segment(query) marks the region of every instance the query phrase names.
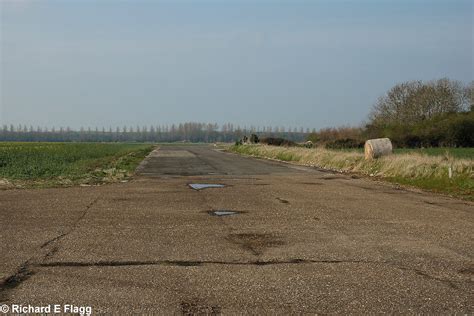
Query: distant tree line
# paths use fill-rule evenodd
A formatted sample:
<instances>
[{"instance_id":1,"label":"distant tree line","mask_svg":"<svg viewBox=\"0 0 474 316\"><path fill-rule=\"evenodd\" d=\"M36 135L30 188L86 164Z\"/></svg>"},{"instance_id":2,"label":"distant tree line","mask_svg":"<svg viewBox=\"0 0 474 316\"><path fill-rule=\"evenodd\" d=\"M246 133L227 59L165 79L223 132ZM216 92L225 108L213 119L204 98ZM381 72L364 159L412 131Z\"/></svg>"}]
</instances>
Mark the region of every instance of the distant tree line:
<instances>
[{"instance_id":1,"label":"distant tree line","mask_svg":"<svg viewBox=\"0 0 474 316\"><path fill-rule=\"evenodd\" d=\"M282 137L296 142L300 142L305 140L311 131L309 129L297 128L273 127L245 127L235 126L231 123L222 125L206 123L187 122L187 123L167 125L149 126L130 126L102 128L81 128L77 131L67 127L52 128L37 127L22 125L17 126L11 125L3 125L0 131L0 141L26 141L33 142L37 141L58 142L203 142L207 143L212 142L231 142L253 133L262 137Z\"/></svg>"},{"instance_id":2,"label":"distant tree line","mask_svg":"<svg viewBox=\"0 0 474 316\"><path fill-rule=\"evenodd\" d=\"M348 148L361 147L366 139L370 138L389 137L397 147L474 147L474 81L466 85L458 81L453 81L445 78L428 82L416 81L405 82L396 85L377 101L370 114L368 123L362 127L345 127L324 129L309 135L308 139L331 148Z\"/></svg>"},{"instance_id":3,"label":"distant tree line","mask_svg":"<svg viewBox=\"0 0 474 316\"><path fill-rule=\"evenodd\" d=\"M437 147L441 146L460 147L474 147L474 82L466 84L444 78L427 82L419 81L411 81L398 84L392 88L376 102L368 118L368 123L359 127L349 127L327 128L318 131L300 128L270 127L243 127L226 124L220 126L216 124L191 122L171 125L101 128L82 128L75 130L68 127L51 128L5 125L0 129L0 141L39 141L62 142L235 142L244 136L254 134L261 138L278 138L292 142L302 142L308 139L319 145L331 148L349 148L362 147L367 138L389 137L397 147Z\"/></svg>"}]
</instances>

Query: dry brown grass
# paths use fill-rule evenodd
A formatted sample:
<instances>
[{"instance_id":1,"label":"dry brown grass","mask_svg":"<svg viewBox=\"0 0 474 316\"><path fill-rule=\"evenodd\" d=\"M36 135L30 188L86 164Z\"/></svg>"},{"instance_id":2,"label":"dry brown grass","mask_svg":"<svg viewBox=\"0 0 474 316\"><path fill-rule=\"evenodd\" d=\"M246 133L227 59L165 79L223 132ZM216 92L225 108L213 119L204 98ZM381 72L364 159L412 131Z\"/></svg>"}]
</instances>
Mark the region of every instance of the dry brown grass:
<instances>
[{"instance_id":1,"label":"dry brown grass","mask_svg":"<svg viewBox=\"0 0 474 316\"><path fill-rule=\"evenodd\" d=\"M261 145L245 145L231 148L233 151L254 156L293 162L303 165L313 166L330 169L334 169L343 172L355 172L383 176L394 177L399 176L416 178L423 177L447 177L449 167L451 167L453 172L453 176L457 176L464 175L472 177L473 175L474 160L456 158L444 156L431 156L415 153L390 155L375 160L369 161L365 160L362 153L357 152L330 150L322 148L317 148L311 149L296 147L281 147Z\"/></svg>"},{"instance_id":2,"label":"dry brown grass","mask_svg":"<svg viewBox=\"0 0 474 316\"><path fill-rule=\"evenodd\" d=\"M245 145L243 146L231 146L230 150L239 153L264 158L286 161L302 165L311 166L334 170L341 172L351 172L384 178L400 183L408 184L437 191L456 194L456 191L462 191L460 195L472 198L474 191L474 176L473 172L474 160L456 158L448 156L431 156L415 153L395 154L372 160L365 160L363 153L347 151L330 150L322 148L311 149L296 147L281 147L262 145ZM452 179L448 177L450 166L452 170Z\"/></svg>"}]
</instances>

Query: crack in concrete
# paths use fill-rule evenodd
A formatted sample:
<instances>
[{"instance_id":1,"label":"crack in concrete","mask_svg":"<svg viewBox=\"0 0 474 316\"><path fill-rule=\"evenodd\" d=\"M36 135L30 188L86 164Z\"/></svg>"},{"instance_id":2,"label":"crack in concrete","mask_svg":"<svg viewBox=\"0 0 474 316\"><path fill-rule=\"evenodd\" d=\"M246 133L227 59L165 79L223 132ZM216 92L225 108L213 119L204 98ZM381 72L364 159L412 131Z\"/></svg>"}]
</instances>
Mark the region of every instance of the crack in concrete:
<instances>
[{"instance_id":1,"label":"crack in concrete","mask_svg":"<svg viewBox=\"0 0 474 316\"><path fill-rule=\"evenodd\" d=\"M318 264L380 264L389 265L397 269L404 271L410 271L422 277L432 280L440 282L447 285L456 290L460 289L456 283L465 283L470 281L450 280L437 277L415 268L404 267L392 262L382 261L354 260L339 260L335 259L317 260L294 258L286 260L266 260L244 261L230 261L208 260L197 261L177 260L159 260L137 261L112 261L78 262L72 261L66 262L52 262L32 264L32 266L40 268L57 267L71 268L90 267L102 267L145 266L160 266L195 267L201 267L207 265L251 266L271 266L277 265Z\"/></svg>"},{"instance_id":2,"label":"crack in concrete","mask_svg":"<svg viewBox=\"0 0 474 316\"><path fill-rule=\"evenodd\" d=\"M10 276L3 280L0 284L0 303L7 302L9 299L9 292L19 286L23 282L30 278L35 272L31 270L31 267L39 265L30 263L34 261L35 255L22 264L14 274ZM74 231L78 226L80 222L87 214L90 209L99 199L99 196L87 205L85 209L79 217L70 228L67 232L61 234L47 241L40 246L40 249L44 249L48 246L52 245ZM42 262L48 258L52 257L55 253L59 251L59 246L54 246L42 255L39 261Z\"/></svg>"},{"instance_id":3,"label":"crack in concrete","mask_svg":"<svg viewBox=\"0 0 474 316\"><path fill-rule=\"evenodd\" d=\"M159 265L166 266L201 266L210 264L215 265L257 265L261 266L270 265L293 264L316 263L328 263L332 264L343 263L373 263L368 261L336 260L313 260L294 258L296 259L284 260L272 260L264 261L260 260L252 261L220 261L210 260L196 261L174 260L160 260L138 261L106 261L84 262L75 262L71 261L67 262L57 262L39 263L33 265L36 267L104 267L127 266ZM376 264L380 262L372 262Z\"/></svg>"},{"instance_id":4,"label":"crack in concrete","mask_svg":"<svg viewBox=\"0 0 474 316\"><path fill-rule=\"evenodd\" d=\"M56 241L61 239L67 235L67 233L63 233L49 240L42 244L40 248L44 248L52 243L56 242Z\"/></svg>"},{"instance_id":5,"label":"crack in concrete","mask_svg":"<svg viewBox=\"0 0 474 316\"><path fill-rule=\"evenodd\" d=\"M415 274L431 280L433 280L441 282L449 286L454 289L459 289L459 287L454 282L463 283L462 281L455 281L441 278L434 276L431 275L425 272L415 268L411 268L396 266L398 269L403 270L413 271Z\"/></svg>"},{"instance_id":6,"label":"crack in concrete","mask_svg":"<svg viewBox=\"0 0 474 316\"><path fill-rule=\"evenodd\" d=\"M65 237L71 233L77 228L79 224L85 217L91 208L99 199L99 197L97 197L87 205L85 209L81 215L74 223L67 232L61 234L47 241L41 245L41 248L44 248L49 245L60 240Z\"/></svg>"}]
</instances>

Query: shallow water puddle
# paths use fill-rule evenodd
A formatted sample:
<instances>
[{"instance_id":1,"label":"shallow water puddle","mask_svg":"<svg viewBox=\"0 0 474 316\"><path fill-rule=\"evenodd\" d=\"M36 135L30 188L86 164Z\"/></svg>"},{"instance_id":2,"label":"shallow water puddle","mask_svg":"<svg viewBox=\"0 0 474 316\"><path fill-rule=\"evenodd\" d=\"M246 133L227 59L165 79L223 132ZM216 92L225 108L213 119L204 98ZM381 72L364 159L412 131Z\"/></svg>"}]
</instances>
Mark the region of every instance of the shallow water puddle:
<instances>
[{"instance_id":1,"label":"shallow water puddle","mask_svg":"<svg viewBox=\"0 0 474 316\"><path fill-rule=\"evenodd\" d=\"M198 183L196 184L189 184L190 187L195 190L201 190L209 188L222 188L225 186L221 184L202 184Z\"/></svg>"},{"instance_id":2,"label":"shallow water puddle","mask_svg":"<svg viewBox=\"0 0 474 316\"><path fill-rule=\"evenodd\" d=\"M213 216L226 216L237 215L241 212L236 211L226 210L217 210L213 211L208 211L208 215L209 214Z\"/></svg>"}]
</instances>

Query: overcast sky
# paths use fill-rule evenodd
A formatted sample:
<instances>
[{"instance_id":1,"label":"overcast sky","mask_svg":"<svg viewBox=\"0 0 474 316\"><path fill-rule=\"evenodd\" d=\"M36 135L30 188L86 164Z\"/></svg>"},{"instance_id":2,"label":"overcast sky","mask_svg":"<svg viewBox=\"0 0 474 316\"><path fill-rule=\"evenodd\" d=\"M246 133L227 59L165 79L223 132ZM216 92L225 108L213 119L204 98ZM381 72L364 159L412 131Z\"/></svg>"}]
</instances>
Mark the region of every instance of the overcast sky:
<instances>
[{"instance_id":1,"label":"overcast sky","mask_svg":"<svg viewBox=\"0 0 474 316\"><path fill-rule=\"evenodd\" d=\"M300 126L314 128L361 123L378 97L396 83L416 79L427 80L444 77L468 82L473 80L473 1L451 0L293 1L158 1L66 0L62 1L0 0L1 18L1 74L0 124L81 127L165 124L189 121L198 121L261 126Z\"/></svg>"}]
</instances>

